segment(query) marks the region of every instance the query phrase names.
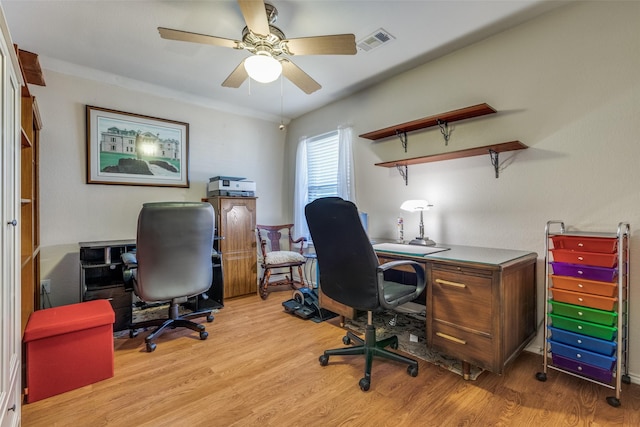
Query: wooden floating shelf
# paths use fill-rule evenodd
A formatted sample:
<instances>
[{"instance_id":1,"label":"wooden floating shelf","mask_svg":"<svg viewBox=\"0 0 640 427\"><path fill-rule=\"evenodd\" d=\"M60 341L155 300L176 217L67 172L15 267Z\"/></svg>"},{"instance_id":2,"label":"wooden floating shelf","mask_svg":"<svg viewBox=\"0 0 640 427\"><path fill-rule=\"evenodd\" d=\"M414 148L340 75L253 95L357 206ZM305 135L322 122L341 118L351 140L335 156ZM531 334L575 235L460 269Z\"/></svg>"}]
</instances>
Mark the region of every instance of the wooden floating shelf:
<instances>
[{"instance_id":1,"label":"wooden floating shelf","mask_svg":"<svg viewBox=\"0 0 640 427\"><path fill-rule=\"evenodd\" d=\"M373 140L377 140L397 135L399 133L404 133L436 126L442 123L449 123L496 113L497 111L486 103L471 106L432 116L392 126L378 130L359 135L362 138Z\"/></svg>"},{"instance_id":2,"label":"wooden floating shelf","mask_svg":"<svg viewBox=\"0 0 640 427\"><path fill-rule=\"evenodd\" d=\"M425 163L462 158L490 154L492 151L497 153L525 149L529 147L519 141L512 141L503 143L479 147L466 149L450 152L397 160L378 163L374 164L377 166L386 167L392 167L405 166Z\"/></svg>"}]
</instances>

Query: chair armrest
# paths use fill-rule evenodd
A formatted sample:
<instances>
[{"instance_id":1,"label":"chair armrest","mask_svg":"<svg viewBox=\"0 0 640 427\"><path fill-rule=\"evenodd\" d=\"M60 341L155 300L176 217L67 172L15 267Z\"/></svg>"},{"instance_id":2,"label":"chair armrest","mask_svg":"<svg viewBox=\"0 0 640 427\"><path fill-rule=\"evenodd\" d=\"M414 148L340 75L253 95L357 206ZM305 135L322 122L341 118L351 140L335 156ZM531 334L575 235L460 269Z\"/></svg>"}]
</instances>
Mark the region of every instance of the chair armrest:
<instances>
[{"instance_id":1,"label":"chair armrest","mask_svg":"<svg viewBox=\"0 0 640 427\"><path fill-rule=\"evenodd\" d=\"M426 276L423 264L421 264L415 261L407 260L397 260L388 262L377 267L377 271L379 294L384 296L384 272L386 271L402 265L407 265L413 268L417 277L416 286L415 291L393 302L392 304L382 298L380 302L382 306L388 309L392 309L400 305L410 301L418 297L426 288ZM414 285L406 285L410 287Z\"/></svg>"},{"instance_id":2,"label":"chair armrest","mask_svg":"<svg viewBox=\"0 0 640 427\"><path fill-rule=\"evenodd\" d=\"M134 270L138 269L137 268L137 258L135 253L127 252L120 255L123 263L122 271L123 277L124 286L126 290L133 290L133 283L135 279L135 275Z\"/></svg>"},{"instance_id":3,"label":"chair armrest","mask_svg":"<svg viewBox=\"0 0 640 427\"><path fill-rule=\"evenodd\" d=\"M305 243L307 241L306 237L301 237L299 238L291 241L292 245L292 246L298 243L301 243L299 249L299 253L302 254L303 254L304 246L304 241Z\"/></svg>"},{"instance_id":4,"label":"chair armrest","mask_svg":"<svg viewBox=\"0 0 640 427\"><path fill-rule=\"evenodd\" d=\"M135 253L130 252L126 252L122 254L121 255L121 259L127 269L132 269L137 268L137 258Z\"/></svg>"}]
</instances>

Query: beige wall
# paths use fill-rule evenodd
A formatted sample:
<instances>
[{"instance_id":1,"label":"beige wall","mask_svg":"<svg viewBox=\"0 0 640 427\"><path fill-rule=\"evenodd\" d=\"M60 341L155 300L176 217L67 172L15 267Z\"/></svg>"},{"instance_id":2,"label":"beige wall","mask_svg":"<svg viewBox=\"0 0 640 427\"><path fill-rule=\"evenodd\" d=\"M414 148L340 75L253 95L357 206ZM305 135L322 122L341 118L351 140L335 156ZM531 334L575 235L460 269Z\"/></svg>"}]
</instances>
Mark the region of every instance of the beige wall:
<instances>
[{"instance_id":1,"label":"beige wall","mask_svg":"<svg viewBox=\"0 0 640 427\"><path fill-rule=\"evenodd\" d=\"M369 228L371 237L395 237L395 218L402 213L398 208L405 199L426 198L436 206L424 216L426 233L436 242L527 250L538 252L538 320L543 319L545 225L548 220L563 220L567 226L583 230L615 232L619 221L631 222L631 291L640 285L640 127L640 2L588 2L563 8L440 59L414 69L367 90L294 120L289 126L287 145L289 166L295 167L295 147L301 135L314 135L347 123L353 126L355 135L427 116L485 102L500 111L497 115L456 123L447 148L438 128L408 134L408 153L404 153L397 137L375 142L360 138L354 140L357 201L361 210L369 213ZM409 166L407 187L395 168L375 167L374 163L509 141L520 140L530 149L500 155L501 175L496 179L488 156ZM640 319L640 292L631 293L629 366L635 383L640 381ZM418 215L404 214L406 237L418 232ZM531 351L539 351L543 336L542 327ZM365 54L385 58L384 47Z\"/></svg>"},{"instance_id":2,"label":"beige wall","mask_svg":"<svg viewBox=\"0 0 640 427\"><path fill-rule=\"evenodd\" d=\"M210 177L218 175L239 176L256 181L258 198L257 213L259 221L270 222L290 217L283 201L284 192L283 165L284 133L278 129L278 123L231 114L94 81L53 72L44 68L47 87L33 87L44 125L41 134L40 190L41 200L41 277L51 279L51 302L55 306L79 301L79 285L78 242L134 238L138 212L144 202L178 200L198 201L206 195L206 184ZM86 165L85 108L86 104L112 109L189 123L190 189L86 184Z\"/></svg>"}]
</instances>

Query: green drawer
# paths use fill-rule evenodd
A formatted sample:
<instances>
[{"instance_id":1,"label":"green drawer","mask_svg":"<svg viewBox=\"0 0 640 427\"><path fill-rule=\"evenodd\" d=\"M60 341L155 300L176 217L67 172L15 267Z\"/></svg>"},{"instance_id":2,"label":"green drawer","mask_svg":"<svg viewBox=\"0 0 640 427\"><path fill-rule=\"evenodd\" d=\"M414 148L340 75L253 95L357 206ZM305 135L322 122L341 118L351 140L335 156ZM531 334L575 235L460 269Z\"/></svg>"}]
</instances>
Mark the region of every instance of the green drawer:
<instances>
[{"instance_id":1,"label":"green drawer","mask_svg":"<svg viewBox=\"0 0 640 427\"><path fill-rule=\"evenodd\" d=\"M561 329L610 341L615 339L617 335L617 327L606 326L581 320L574 319L562 316L550 312L549 317L551 318L552 326Z\"/></svg>"},{"instance_id":2,"label":"green drawer","mask_svg":"<svg viewBox=\"0 0 640 427\"><path fill-rule=\"evenodd\" d=\"M604 325L609 326L617 325L617 312L607 311L581 306L550 300L549 303L551 304L553 313L559 315L571 318Z\"/></svg>"}]
</instances>

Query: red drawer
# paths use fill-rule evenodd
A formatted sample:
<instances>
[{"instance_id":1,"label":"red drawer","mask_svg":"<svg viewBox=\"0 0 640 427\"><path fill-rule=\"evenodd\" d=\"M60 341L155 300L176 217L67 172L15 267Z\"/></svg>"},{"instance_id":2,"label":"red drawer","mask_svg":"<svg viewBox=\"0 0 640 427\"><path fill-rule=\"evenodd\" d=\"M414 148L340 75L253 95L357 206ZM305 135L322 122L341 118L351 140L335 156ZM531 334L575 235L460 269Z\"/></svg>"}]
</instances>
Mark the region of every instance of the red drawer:
<instances>
[{"instance_id":1,"label":"red drawer","mask_svg":"<svg viewBox=\"0 0 640 427\"><path fill-rule=\"evenodd\" d=\"M551 291L553 295L553 300L560 302L594 308L602 310L611 311L616 309L617 297L611 298L590 294L574 292L551 288Z\"/></svg>"},{"instance_id":2,"label":"red drawer","mask_svg":"<svg viewBox=\"0 0 640 427\"><path fill-rule=\"evenodd\" d=\"M554 248L559 249L575 250L585 252L590 252L613 253L617 251L617 239L615 238L587 237L575 236L553 236L552 239Z\"/></svg>"},{"instance_id":3,"label":"red drawer","mask_svg":"<svg viewBox=\"0 0 640 427\"><path fill-rule=\"evenodd\" d=\"M606 267L610 268L616 266L618 257L617 253L607 253L583 252L565 249L552 249L554 261L573 264L587 265L601 267Z\"/></svg>"},{"instance_id":4,"label":"red drawer","mask_svg":"<svg viewBox=\"0 0 640 427\"><path fill-rule=\"evenodd\" d=\"M552 282L553 288L599 295L607 297L612 297L616 295L617 289L617 282L605 282L595 281L574 277L550 275Z\"/></svg>"}]
</instances>

